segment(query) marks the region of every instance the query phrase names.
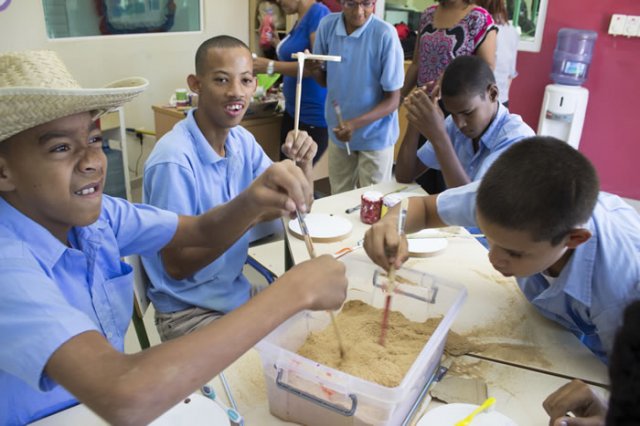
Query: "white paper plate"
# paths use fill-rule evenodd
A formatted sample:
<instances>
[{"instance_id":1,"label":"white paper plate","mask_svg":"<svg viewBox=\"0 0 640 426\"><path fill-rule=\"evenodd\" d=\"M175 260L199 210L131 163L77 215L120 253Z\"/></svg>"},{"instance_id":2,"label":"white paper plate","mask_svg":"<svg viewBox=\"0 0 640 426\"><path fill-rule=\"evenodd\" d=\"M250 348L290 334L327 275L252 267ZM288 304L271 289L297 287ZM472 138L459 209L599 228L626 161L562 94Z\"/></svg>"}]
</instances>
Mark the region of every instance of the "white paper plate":
<instances>
[{"instance_id":1,"label":"white paper plate","mask_svg":"<svg viewBox=\"0 0 640 426\"><path fill-rule=\"evenodd\" d=\"M353 226L349 220L341 216L322 213L310 213L305 216L305 221L310 235L313 240L320 241L338 241L345 238L351 233ZM302 238L302 232L297 219L290 219L288 226L291 232L298 238Z\"/></svg>"},{"instance_id":2,"label":"white paper plate","mask_svg":"<svg viewBox=\"0 0 640 426\"><path fill-rule=\"evenodd\" d=\"M198 394L193 394L188 397L189 403L181 402L149 424L153 426L196 426L200 425L219 426L230 426L230 422L225 412L217 403L202 395ZM43 426L64 426L68 425L101 426L109 424L95 414L84 405L80 404L36 422L32 425Z\"/></svg>"},{"instance_id":3,"label":"white paper plate","mask_svg":"<svg viewBox=\"0 0 640 426\"><path fill-rule=\"evenodd\" d=\"M415 257L424 257L436 255L445 249L448 245L448 240L445 238L413 238L408 240L408 247L409 255Z\"/></svg>"},{"instance_id":4,"label":"white paper plate","mask_svg":"<svg viewBox=\"0 0 640 426\"><path fill-rule=\"evenodd\" d=\"M478 405L458 403L452 403L434 408L433 410L427 412L419 421L416 426L450 426L463 419L473 411ZM470 426L517 426L517 423L502 414L495 411L486 411L475 416Z\"/></svg>"}]
</instances>

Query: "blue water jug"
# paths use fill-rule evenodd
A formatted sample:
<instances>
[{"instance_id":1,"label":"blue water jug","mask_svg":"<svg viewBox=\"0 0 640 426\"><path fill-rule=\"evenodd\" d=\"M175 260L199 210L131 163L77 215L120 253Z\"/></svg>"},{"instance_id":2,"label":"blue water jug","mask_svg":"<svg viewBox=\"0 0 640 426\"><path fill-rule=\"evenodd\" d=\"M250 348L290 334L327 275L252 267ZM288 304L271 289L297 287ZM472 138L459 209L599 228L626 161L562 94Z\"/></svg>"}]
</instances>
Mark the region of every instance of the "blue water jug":
<instances>
[{"instance_id":1,"label":"blue water jug","mask_svg":"<svg viewBox=\"0 0 640 426\"><path fill-rule=\"evenodd\" d=\"M584 30L568 28L563 28L558 31L557 43L554 51L552 72L551 77L556 84L571 85L581 85L587 78L597 35L595 31Z\"/></svg>"}]
</instances>

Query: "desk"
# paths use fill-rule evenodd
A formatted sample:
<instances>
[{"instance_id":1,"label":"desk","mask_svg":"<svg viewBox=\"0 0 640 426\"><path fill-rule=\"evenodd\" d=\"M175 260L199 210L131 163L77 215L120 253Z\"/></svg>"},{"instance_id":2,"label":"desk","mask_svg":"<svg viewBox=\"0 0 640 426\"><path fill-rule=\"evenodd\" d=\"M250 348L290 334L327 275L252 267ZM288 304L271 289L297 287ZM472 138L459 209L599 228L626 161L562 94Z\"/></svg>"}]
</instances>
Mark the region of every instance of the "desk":
<instances>
[{"instance_id":1,"label":"desk","mask_svg":"<svg viewBox=\"0 0 640 426\"><path fill-rule=\"evenodd\" d=\"M452 326L452 330L486 345L472 353L456 359L456 363L469 366L468 375L487 381L490 394L498 398L499 410L522 426L546 424L548 420L541 404L545 397L573 377L580 378L596 384L608 384L606 367L581 344L571 333L541 316L523 296L513 279L503 277L493 269L488 261L486 249L473 238L451 238L447 250L434 257L409 260L406 266L441 276L465 286L468 292L467 300ZM280 421L269 414L265 386L262 376L262 368L257 352L251 350L230 367L226 372L243 415L265 425L291 424ZM393 181L316 200L312 211L339 214L350 219L354 225L352 233L342 241L333 243L315 243L317 254L333 253L344 247L350 247L362 238L369 225L360 223L358 211L346 216L344 210L359 203L361 193L373 189L386 193L402 186ZM294 264L309 258L303 241L291 235L288 231L285 235ZM270 251L282 248L283 243L271 241ZM258 261L264 261L257 249L254 254ZM422 189L413 189L420 194ZM426 403L427 409L434 406Z\"/></svg>"}]
</instances>

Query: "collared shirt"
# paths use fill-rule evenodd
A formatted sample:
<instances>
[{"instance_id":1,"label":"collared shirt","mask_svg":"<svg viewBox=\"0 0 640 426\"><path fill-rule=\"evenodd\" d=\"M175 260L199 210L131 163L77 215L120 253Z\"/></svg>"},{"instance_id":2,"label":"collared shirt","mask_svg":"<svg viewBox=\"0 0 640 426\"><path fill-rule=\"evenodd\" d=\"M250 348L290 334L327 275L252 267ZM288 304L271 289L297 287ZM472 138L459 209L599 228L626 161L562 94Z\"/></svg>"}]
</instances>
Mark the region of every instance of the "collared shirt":
<instances>
[{"instance_id":1,"label":"collared shirt","mask_svg":"<svg viewBox=\"0 0 640 426\"><path fill-rule=\"evenodd\" d=\"M549 283L541 273L516 279L526 298L546 317L557 322L570 330L588 347L605 362L612 349L616 329L622 324L622 314L625 306L640 297L640 215L630 206L615 195L601 192L591 218L584 226L592 235L590 239L576 248L555 282ZM451 225L476 226L475 211L475 199L479 181L445 191L439 195L437 201L438 213L444 222Z\"/></svg>"},{"instance_id":2,"label":"collared shirt","mask_svg":"<svg viewBox=\"0 0 640 426\"><path fill-rule=\"evenodd\" d=\"M496 43L496 61L494 73L499 95L499 102L502 103L509 101L509 92L511 80L515 78L518 74L516 68L518 48L520 37L517 30L513 25L508 23L499 25Z\"/></svg>"},{"instance_id":3,"label":"collared shirt","mask_svg":"<svg viewBox=\"0 0 640 426\"><path fill-rule=\"evenodd\" d=\"M398 90L403 86L404 76L404 59L402 47L394 27L372 14L363 26L348 35L346 30L342 13L333 13L323 18L317 31L313 54L341 56L341 62L326 62L327 82L327 99L325 105L325 115L330 138L340 149L346 149L345 144L338 140L332 130L338 126L338 120L334 110L333 101L340 105L344 120L349 120L370 111L383 100L384 92L392 92ZM350 143L351 150L360 151L376 151L390 147L397 141L399 130L397 110L367 125L354 131Z\"/></svg>"},{"instance_id":4,"label":"collared shirt","mask_svg":"<svg viewBox=\"0 0 640 426\"><path fill-rule=\"evenodd\" d=\"M498 111L489 126L479 139L478 152L474 152L473 141L462 133L450 116L445 119L445 127L460 163L472 182L481 179L493 162L508 148L514 143L526 137L535 136L534 131L523 121L519 115L509 113L509 109L498 103ZM430 168L439 169L441 168L432 144L427 141L418 151L417 155L421 162Z\"/></svg>"},{"instance_id":5,"label":"collared shirt","mask_svg":"<svg viewBox=\"0 0 640 426\"><path fill-rule=\"evenodd\" d=\"M24 215L0 198L0 342L0 425L15 425L27 423L78 403L74 397L45 374L44 369L51 355L63 344L78 334L92 330L100 332L119 351L123 350L125 333L130 322L133 308L133 279L130 265L121 262L120 258L129 254L155 252L168 243L175 233L177 225L177 215L148 206L134 205L122 200L104 195L100 218L90 226L73 228L68 235L71 248L64 245L44 228Z\"/></svg>"},{"instance_id":6,"label":"collared shirt","mask_svg":"<svg viewBox=\"0 0 640 426\"><path fill-rule=\"evenodd\" d=\"M143 199L149 204L184 215L198 215L229 201L246 189L272 163L250 132L240 126L231 129L225 143L225 157L219 156L212 148L197 125L191 110L185 119L177 123L174 128L159 140L145 164ZM144 265L152 284L148 294L156 309L161 312L173 312L196 306L226 313L246 302L250 295L250 284L241 271L248 255L249 234L245 233L216 260L184 280L176 280L167 275L163 267L160 253L143 257Z\"/></svg>"},{"instance_id":7,"label":"collared shirt","mask_svg":"<svg viewBox=\"0 0 640 426\"><path fill-rule=\"evenodd\" d=\"M294 53L312 49L310 36L315 33L322 18L330 13L329 9L321 3L313 3L309 9L280 43L277 48L277 53L279 61L293 62L298 60L290 56ZM324 112L326 89L317 83L313 77L305 77L302 81L302 88L299 120L303 123L318 127L326 127ZM283 93L285 100L285 109L290 116L294 117L297 77L283 75Z\"/></svg>"}]
</instances>

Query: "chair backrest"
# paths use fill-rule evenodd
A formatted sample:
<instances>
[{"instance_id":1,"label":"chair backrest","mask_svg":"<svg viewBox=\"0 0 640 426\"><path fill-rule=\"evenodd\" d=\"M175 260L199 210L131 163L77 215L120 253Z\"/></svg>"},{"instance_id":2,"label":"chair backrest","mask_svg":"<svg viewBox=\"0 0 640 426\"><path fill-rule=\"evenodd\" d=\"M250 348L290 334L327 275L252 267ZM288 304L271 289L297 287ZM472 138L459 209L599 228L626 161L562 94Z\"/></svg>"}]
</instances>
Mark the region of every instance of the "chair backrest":
<instances>
[{"instance_id":1,"label":"chair backrest","mask_svg":"<svg viewBox=\"0 0 640 426\"><path fill-rule=\"evenodd\" d=\"M149 286L149 279L145 271L139 255L131 255L124 258L125 262L129 264L133 268L134 284L134 305L136 309L136 313L139 317L143 317L149 307L150 303L146 293Z\"/></svg>"},{"instance_id":2,"label":"chair backrest","mask_svg":"<svg viewBox=\"0 0 640 426\"><path fill-rule=\"evenodd\" d=\"M132 321L142 350L150 347L149 337L143 321L144 315L150 305L150 302L146 293L149 286L149 279L145 271L139 255L133 255L125 257L124 261L130 265L133 269L134 283L134 311Z\"/></svg>"}]
</instances>

